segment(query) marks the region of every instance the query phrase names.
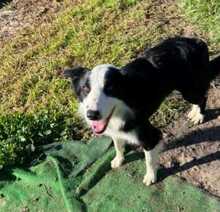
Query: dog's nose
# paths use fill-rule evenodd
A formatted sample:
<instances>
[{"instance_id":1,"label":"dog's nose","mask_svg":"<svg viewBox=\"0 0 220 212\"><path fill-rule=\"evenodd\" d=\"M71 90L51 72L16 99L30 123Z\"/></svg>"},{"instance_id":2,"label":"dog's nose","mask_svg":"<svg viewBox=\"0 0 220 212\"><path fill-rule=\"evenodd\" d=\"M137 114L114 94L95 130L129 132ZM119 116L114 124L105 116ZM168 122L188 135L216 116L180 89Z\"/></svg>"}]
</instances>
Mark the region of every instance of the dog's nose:
<instances>
[{"instance_id":1,"label":"dog's nose","mask_svg":"<svg viewBox=\"0 0 220 212\"><path fill-rule=\"evenodd\" d=\"M102 117L101 116L99 111L92 110L88 110L87 113L87 118L91 120L98 120Z\"/></svg>"}]
</instances>

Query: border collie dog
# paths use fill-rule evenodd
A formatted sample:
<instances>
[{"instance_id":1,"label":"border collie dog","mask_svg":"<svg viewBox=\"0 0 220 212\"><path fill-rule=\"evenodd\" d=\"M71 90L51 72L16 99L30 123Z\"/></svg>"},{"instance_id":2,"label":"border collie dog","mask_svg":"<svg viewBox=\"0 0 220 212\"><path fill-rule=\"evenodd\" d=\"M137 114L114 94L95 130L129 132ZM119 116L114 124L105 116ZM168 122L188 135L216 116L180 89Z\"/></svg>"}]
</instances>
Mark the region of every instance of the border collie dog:
<instances>
[{"instance_id":1,"label":"border collie dog","mask_svg":"<svg viewBox=\"0 0 220 212\"><path fill-rule=\"evenodd\" d=\"M64 76L71 78L73 89L79 101L79 109L84 118L95 134L110 136L113 140L116 152L116 156L111 163L111 168L118 168L124 162L124 147L126 143L134 145L139 145L143 147L146 161L146 174L143 181L144 184L149 185L156 182L157 178L159 144L162 137L161 131L153 126L149 121L149 117L156 111L164 99L170 93L174 90L178 90L182 94L183 98L192 104L192 110L187 116L195 125L203 122L204 113L207 96L207 92L210 82L218 73L218 67L220 67L220 57L209 62L209 58L207 45L201 39L178 37L174 37L164 41L152 48L145 50L142 56L138 57L123 67L119 68L109 64L98 65L91 70L81 67L64 70Z\"/></svg>"}]
</instances>

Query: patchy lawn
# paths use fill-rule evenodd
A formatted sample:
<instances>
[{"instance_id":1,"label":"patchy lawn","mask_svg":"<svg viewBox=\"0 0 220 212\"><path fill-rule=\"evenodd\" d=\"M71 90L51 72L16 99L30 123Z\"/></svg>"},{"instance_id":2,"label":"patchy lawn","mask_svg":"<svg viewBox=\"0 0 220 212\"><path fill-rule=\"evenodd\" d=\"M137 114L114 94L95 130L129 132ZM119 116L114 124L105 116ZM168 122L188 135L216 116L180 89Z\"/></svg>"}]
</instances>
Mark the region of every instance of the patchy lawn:
<instances>
[{"instance_id":1,"label":"patchy lawn","mask_svg":"<svg viewBox=\"0 0 220 212\"><path fill-rule=\"evenodd\" d=\"M67 0L58 2L62 2L55 14L50 11L43 22L38 18L29 20L30 24L17 29L16 33L1 41L0 62L0 137L0 165L2 166L22 163L30 157L30 153L39 145L54 141L67 140L72 137L76 139L87 138L91 135L80 121L77 115L77 103L70 89L69 83L62 76L62 69L67 66L81 65L91 67L100 63L111 63L120 66L132 59L146 47L149 47L169 36L180 35L193 35L201 37L209 41L213 53L218 41L208 36L208 31L201 32L200 28L186 21L183 12L184 7L187 16L192 16L189 4L187 0L179 7L174 1L134 0L115 1L111 0L84 0L80 1ZM178 117L179 112L186 108L186 104L179 98L170 97L170 101L164 102L153 120L157 126L163 127L172 120ZM43 1L32 1L33 4L24 4L27 16L29 11L34 14L34 3ZM196 19L192 18L192 23L196 23ZM201 29L205 28L201 23ZM41 123L45 127L40 127ZM6 7L11 9L10 5Z\"/></svg>"}]
</instances>

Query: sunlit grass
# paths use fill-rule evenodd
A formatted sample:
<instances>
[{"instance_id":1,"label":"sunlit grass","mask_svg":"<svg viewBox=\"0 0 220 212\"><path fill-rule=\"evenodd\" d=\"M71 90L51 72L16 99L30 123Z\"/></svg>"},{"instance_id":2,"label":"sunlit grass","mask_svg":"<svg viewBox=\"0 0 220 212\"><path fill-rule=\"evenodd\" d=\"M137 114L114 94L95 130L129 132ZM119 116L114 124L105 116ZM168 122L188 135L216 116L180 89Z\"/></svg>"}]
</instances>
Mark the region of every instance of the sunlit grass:
<instances>
[{"instance_id":1,"label":"sunlit grass","mask_svg":"<svg viewBox=\"0 0 220 212\"><path fill-rule=\"evenodd\" d=\"M209 43L211 52L214 53L219 53L220 51L220 1L216 0L205 1L203 0L184 0L180 1L180 3L181 8L182 7L185 14L188 20L206 33Z\"/></svg>"},{"instance_id":2,"label":"sunlit grass","mask_svg":"<svg viewBox=\"0 0 220 212\"><path fill-rule=\"evenodd\" d=\"M64 67L69 66L81 65L91 68L95 65L102 63L112 63L117 66L122 66L133 58L145 48L153 45L162 39L171 36L182 34L182 29L188 24L184 20L177 5L173 3L159 3L153 0L125 0L121 1L109 0L86 0L74 5L72 0L66 0L64 9L57 14L50 22L44 23L38 26L34 25L17 34L16 37L3 43L0 53L0 115L11 118L13 113L20 114L26 121L26 117L33 117L40 118L44 113L49 114L47 122L51 119L55 125L59 123L61 131L67 132L67 140L71 135L76 139L88 137L88 131L83 127L77 115L77 102L73 95L68 81L64 80L61 73ZM22 147L16 152L16 133L13 134L11 140L7 138L11 135L7 134L0 142L1 151L0 158L0 164L14 163L20 156L26 144L32 142L28 136L26 142L21 143ZM184 107L182 103L173 100L163 104L157 116L154 120L158 126L163 126L177 116L178 112ZM5 145L12 146L8 149L13 152L3 151ZM57 122L56 116L63 118L64 122ZM35 138L31 138L35 143ZM164 118L168 114L168 118Z\"/></svg>"}]
</instances>

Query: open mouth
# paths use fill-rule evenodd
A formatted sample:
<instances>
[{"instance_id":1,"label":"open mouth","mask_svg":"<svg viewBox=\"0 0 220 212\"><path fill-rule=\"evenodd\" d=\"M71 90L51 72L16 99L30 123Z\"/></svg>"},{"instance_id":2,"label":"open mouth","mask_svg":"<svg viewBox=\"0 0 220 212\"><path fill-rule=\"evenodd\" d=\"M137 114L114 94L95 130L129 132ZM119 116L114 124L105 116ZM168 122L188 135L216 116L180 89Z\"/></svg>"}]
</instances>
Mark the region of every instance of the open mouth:
<instances>
[{"instance_id":1,"label":"open mouth","mask_svg":"<svg viewBox=\"0 0 220 212\"><path fill-rule=\"evenodd\" d=\"M115 108L113 108L111 112L107 118L102 120L94 121L91 122L91 127L94 133L97 134L102 134L104 132L108 125L110 119L113 114Z\"/></svg>"}]
</instances>

